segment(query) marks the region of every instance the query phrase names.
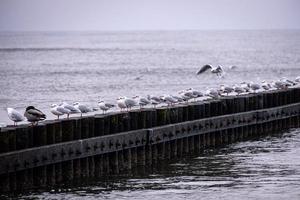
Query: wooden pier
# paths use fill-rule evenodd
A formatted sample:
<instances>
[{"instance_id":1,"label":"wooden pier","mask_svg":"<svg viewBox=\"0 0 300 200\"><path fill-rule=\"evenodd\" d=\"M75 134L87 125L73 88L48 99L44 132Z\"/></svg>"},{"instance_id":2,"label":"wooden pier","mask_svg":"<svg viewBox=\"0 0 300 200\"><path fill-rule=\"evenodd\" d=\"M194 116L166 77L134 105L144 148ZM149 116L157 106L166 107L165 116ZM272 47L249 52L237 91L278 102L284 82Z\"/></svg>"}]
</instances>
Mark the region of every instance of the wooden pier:
<instances>
[{"instance_id":1,"label":"wooden pier","mask_svg":"<svg viewBox=\"0 0 300 200\"><path fill-rule=\"evenodd\" d=\"M148 171L162 162L180 158L191 153L198 153L207 148L216 148L224 145L265 135L295 127L300 127L300 88L291 88L284 90L279 90L233 97L223 97L218 100L210 100L154 109L135 110L128 112L117 113L48 121L43 122L36 126L23 125L12 127L1 128L0 139L0 192L7 192L22 191L33 188L53 187L83 179L96 178L116 174L130 173L136 170Z\"/></svg>"}]
</instances>

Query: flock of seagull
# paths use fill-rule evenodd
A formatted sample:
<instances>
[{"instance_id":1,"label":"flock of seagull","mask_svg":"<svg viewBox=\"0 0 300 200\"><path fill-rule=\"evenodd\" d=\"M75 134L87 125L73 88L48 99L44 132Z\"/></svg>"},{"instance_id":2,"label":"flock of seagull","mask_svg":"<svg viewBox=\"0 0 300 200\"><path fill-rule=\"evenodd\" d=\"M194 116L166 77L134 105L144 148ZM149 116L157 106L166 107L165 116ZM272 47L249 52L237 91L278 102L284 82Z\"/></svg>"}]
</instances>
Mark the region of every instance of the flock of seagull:
<instances>
[{"instance_id":1,"label":"flock of seagull","mask_svg":"<svg viewBox=\"0 0 300 200\"><path fill-rule=\"evenodd\" d=\"M179 91L177 94L167 94L159 96L152 95L148 95L145 97L135 96L130 98L128 97L119 97L115 104L102 101L98 101L98 108L92 108L84 104L77 102L70 104L63 102L59 104L52 104L49 111L59 119L62 115L66 115L68 119L70 115L79 114L91 113L100 109L104 115L109 110L117 106L121 111L129 111L135 107L142 109L147 106L155 108L159 105L164 105L169 107L175 104L184 104L193 101L201 100L200 97L207 98L217 99L223 96L228 96L229 94L238 96L242 94L252 93L256 93L260 91L281 89L285 89L291 86L300 84L300 76L294 80L290 80L286 78L282 78L279 80L270 82L262 81L261 83L245 82L231 86L221 85L219 89L209 89L204 93L195 89L191 88ZM46 119L46 115L38 109L32 106L28 106L25 111L24 115L12 108L7 108L8 118L14 122L14 127L19 122L26 120L25 119L35 125L40 121ZM196 73L198 75L210 69L212 73L218 76L223 73L222 67L212 67L209 65L205 65Z\"/></svg>"}]
</instances>

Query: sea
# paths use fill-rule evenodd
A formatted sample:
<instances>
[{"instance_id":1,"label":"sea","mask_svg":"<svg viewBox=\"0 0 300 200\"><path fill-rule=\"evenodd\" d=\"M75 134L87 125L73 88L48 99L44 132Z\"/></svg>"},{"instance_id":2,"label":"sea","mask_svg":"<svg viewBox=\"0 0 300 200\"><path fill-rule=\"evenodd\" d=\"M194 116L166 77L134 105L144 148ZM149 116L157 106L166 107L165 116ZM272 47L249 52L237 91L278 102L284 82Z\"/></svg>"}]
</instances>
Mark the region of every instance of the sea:
<instances>
[{"instance_id":1,"label":"sea","mask_svg":"<svg viewBox=\"0 0 300 200\"><path fill-rule=\"evenodd\" d=\"M277 80L284 77L294 80L300 73L300 30L187 30L183 31L113 31L91 32L0 32L0 126L12 125L7 115L6 108L11 107L23 113L27 106L32 105L46 113L48 120L56 117L50 113L50 106L65 101L69 103L80 102L96 108L100 99L114 104L119 96L137 96L175 94L179 91L192 87L203 92L211 88L219 88L221 84L234 85L246 81L256 82ZM76 187L37 191L18 196L18 198L32 199L80 199L84 197L90 199L264 199L300 199L300 129L286 131L277 135L253 141L233 144L221 149L209 151L204 154L170 164L164 169L141 176L121 177L107 181L101 180L89 184ZM195 74L204 64L221 65L225 72L222 78L208 72L200 75ZM101 113L98 111L89 115Z\"/></svg>"}]
</instances>

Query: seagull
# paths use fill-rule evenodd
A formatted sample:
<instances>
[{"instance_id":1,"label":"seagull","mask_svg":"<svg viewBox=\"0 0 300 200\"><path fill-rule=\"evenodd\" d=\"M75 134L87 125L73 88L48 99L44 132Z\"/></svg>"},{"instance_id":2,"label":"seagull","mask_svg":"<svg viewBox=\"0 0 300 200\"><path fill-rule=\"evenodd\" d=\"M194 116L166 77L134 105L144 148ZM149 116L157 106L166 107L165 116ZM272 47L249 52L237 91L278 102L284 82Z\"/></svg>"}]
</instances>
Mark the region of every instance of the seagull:
<instances>
[{"instance_id":1,"label":"seagull","mask_svg":"<svg viewBox=\"0 0 300 200\"><path fill-rule=\"evenodd\" d=\"M241 93L245 92L245 90L243 89L244 88L237 85L236 84L233 88L235 93L236 91L238 97Z\"/></svg>"},{"instance_id":2,"label":"seagull","mask_svg":"<svg viewBox=\"0 0 300 200\"><path fill-rule=\"evenodd\" d=\"M245 91L245 92L249 92L250 90L249 84L245 82L243 82L242 81L241 86Z\"/></svg>"},{"instance_id":3,"label":"seagull","mask_svg":"<svg viewBox=\"0 0 300 200\"><path fill-rule=\"evenodd\" d=\"M111 109L111 108L115 107L115 105L108 103L103 102L105 101L99 101L98 104L100 108L103 112L103 114L105 114L107 110Z\"/></svg>"},{"instance_id":4,"label":"seagull","mask_svg":"<svg viewBox=\"0 0 300 200\"><path fill-rule=\"evenodd\" d=\"M209 68L211 71L211 73L218 75L216 76L221 76L223 72L223 69L220 65L216 67L212 67L211 65L205 65L197 72L197 76L198 75L208 70Z\"/></svg>"},{"instance_id":5,"label":"seagull","mask_svg":"<svg viewBox=\"0 0 300 200\"><path fill-rule=\"evenodd\" d=\"M46 115L41 111L37 109L33 106L28 106L25 111L24 115L30 123L31 121L33 126L35 123L38 124L38 121L44 120L46 119Z\"/></svg>"},{"instance_id":6,"label":"seagull","mask_svg":"<svg viewBox=\"0 0 300 200\"><path fill-rule=\"evenodd\" d=\"M147 95L147 98L153 106L155 109L157 105L161 103L161 99L159 97L151 95Z\"/></svg>"},{"instance_id":7,"label":"seagull","mask_svg":"<svg viewBox=\"0 0 300 200\"><path fill-rule=\"evenodd\" d=\"M7 108L7 111L9 119L13 121L14 122L14 126L16 126L18 122L24 121L24 119L25 119L23 115L16 110L12 108Z\"/></svg>"},{"instance_id":8,"label":"seagull","mask_svg":"<svg viewBox=\"0 0 300 200\"><path fill-rule=\"evenodd\" d=\"M189 88L185 91L184 95L194 99L195 102L196 100L196 98L204 96L203 95L203 93L192 88Z\"/></svg>"},{"instance_id":9,"label":"seagull","mask_svg":"<svg viewBox=\"0 0 300 200\"><path fill-rule=\"evenodd\" d=\"M280 81L275 81L271 83L273 84L272 85L277 89L285 89L289 86L284 82Z\"/></svg>"},{"instance_id":10,"label":"seagull","mask_svg":"<svg viewBox=\"0 0 300 200\"><path fill-rule=\"evenodd\" d=\"M134 99L126 97L124 97L124 100L127 110L129 110L133 107L137 105L137 103Z\"/></svg>"},{"instance_id":11,"label":"seagull","mask_svg":"<svg viewBox=\"0 0 300 200\"><path fill-rule=\"evenodd\" d=\"M295 82L288 79L284 77L279 80L285 83L286 83L287 86L293 86L297 84Z\"/></svg>"},{"instance_id":12,"label":"seagull","mask_svg":"<svg viewBox=\"0 0 300 200\"><path fill-rule=\"evenodd\" d=\"M234 91L234 88L228 86L222 85L221 86L221 90L222 92L227 94L228 97L228 94Z\"/></svg>"},{"instance_id":13,"label":"seagull","mask_svg":"<svg viewBox=\"0 0 300 200\"><path fill-rule=\"evenodd\" d=\"M169 95L164 95L160 97L163 102L167 103L168 106L172 105L170 106L174 105L173 104L178 102L176 99Z\"/></svg>"},{"instance_id":14,"label":"seagull","mask_svg":"<svg viewBox=\"0 0 300 200\"><path fill-rule=\"evenodd\" d=\"M124 97L120 97L118 98L117 99L117 104L118 106L121 110L122 112L122 110L127 108L125 101L125 98Z\"/></svg>"},{"instance_id":15,"label":"seagull","mask_svg":"<svg viewBox=\"0 0 300 200\"><path fill-rule=\"evenodd\" d=\"M69 110L69 113L67 113L67 118L69 118L69 115L72 114L81 113L81 111L77 108L76 107L65 102L63 102L59 105L68 110Z\"/></svg>"},{"instance_id":16,"label":"seagull","mask_svg":"<svg viewBox=\"0 0 300 200\"><path fill-rule=\"evenodd\" d=\"M132 98L137 101L137 102L140 106L140 109L142 109L142 107L147 105L151 103L152 102L147 99L147 98L136 96Z\"/></svg>"},{"instance_id":17,"label":"seagull","mask_svg":"<svg viewBox=\"0 0 300 200\"><path fill-rule=\"evenodd\" d=\"M193 94L194 95L198 97L203 97L204 96L202 92L194 89L193 88L189 88L188 90L187 88L187 91L191 91Z\"/></svg>"},{"instance_id":18,"label":"seagull","mask_svg":"<svg viewBox=\"0 0 300 200\"><path fill-rule=\"evenodd\" d=\"M195 96L192 91L183 90L178 93L182 99L183 99L187 102L191 99L196 98L196 94Z\"/></svg>"},{"instance_id":19,"label":"seagull","mask_svg":"<svg viewBox=\"0 0 300 200\"><path fill-rule=\"evenodd\" d=\"M175 95L169 95L173 98L176 99L176 100L178 103L186 101L187 100L183 98L183 97Z\"/></svg>"},{"instance_id":20,"label":"seagull","mask_svg":"<svg viewBox=\"0 0 300 200\"><path fill-rule=\"evenodd\" d=\"M194 94L193 96L192 92L188 92L183 90L178 93L180 95L180 99L181 97L184 101L188 102L190 99L194 98Z\"/></svg>"},{"instance_id":21,"label":"seagull","mask_svg":"<svg viewBox=\"0 0 300 200\"><path fill-rule=\"evenodd\" d=\"M260 89L261 87L259 84L255 83L249 83L249 87L254 91L255 94L256 92L256 91Z\"/></svg>"},{"instance_id":22,"label":"seagull","mask_svg":"<svg viewBox=\"0 0 300 200\"><path fill-rule=\"evenodd\" d=\"M210 89L206 91L205 95L210 97L214 99L218 99L220 97L219 92L219 91L214 89Z\"/></svg>"},{"instance_id":23,"label":"seagull","mask_svg":"<svg viewBox=\"0 0 300 200\"><path fill-rule=\"evenodd\" d=\"M299 76L295 78L295 82L300 83L300 76Z\"/></svg>"},{"instance_id":24,"label":"seagull","mask_svg":"<svg viewBox=\"0 0 300 200\"><path fill-rule=\"evenodd\" d=\"M67 115L69 119L69 113L70 115L71 111L63 106L62 104L58 105L56 104L52 104L51 108L55 108L56 110L64 115L64 114L68 114Z\"/></svg>"},{"instance_id":25,"label":"seagull","mask_svg":"<svg viewBox=\"0 0 300 200\"><path fill-rule=\"evenodd\" d=\"M265 90L270 90L272 87L270 84L265 81L262 81L261 87Z\"/></svg>"},{"instance_id":26,"label":"seagull","mask_svg":"<svg viewBox=\"0 0 300 200\"><path fill-rule=\"evenodd\" d=\"M63 107L59 106L56 104L52 104L51 107L50 112L58 117L56 118L59 119L59 117L65 114L65 113L62 112L65 110Z\"/></svg>"},{"instance_id":27,"label":"seagull","mask_svg":"<svg viewBox=\"0 0 300 200\"><path fill-rule=\"evenodd\" d=\"M78 102L77 102L73 103L73 104L76 109L80 110L81 114L81 116L82 118L82 114L85 113L92 112L93 110L86 105L82 104Z\"/></svg>"}]
</instances>

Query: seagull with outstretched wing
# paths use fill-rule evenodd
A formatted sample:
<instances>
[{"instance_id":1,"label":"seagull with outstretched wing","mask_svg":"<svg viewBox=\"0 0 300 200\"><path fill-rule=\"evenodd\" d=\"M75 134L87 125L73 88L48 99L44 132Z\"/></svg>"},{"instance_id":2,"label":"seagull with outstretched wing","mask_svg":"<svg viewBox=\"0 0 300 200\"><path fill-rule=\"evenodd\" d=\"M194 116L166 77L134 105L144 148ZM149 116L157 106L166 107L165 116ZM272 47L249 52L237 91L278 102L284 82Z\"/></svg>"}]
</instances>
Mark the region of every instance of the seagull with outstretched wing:
<instances>
[{"instance_id":1,"label":"seagull with outstretched wing","mask_svg":"<svg viewBox=\"0 0 300 200\"><path fill-rule=\"evenodd\" d=\"M204 65L197 73L197 75L201 74L208 70L210 70L210 72L217 75L217 76L221 76L223 72L224 72L222 67L220 65L216 67L214 67L210 65L206 64L208 65Z\"/></svg>"}]
</instances>

